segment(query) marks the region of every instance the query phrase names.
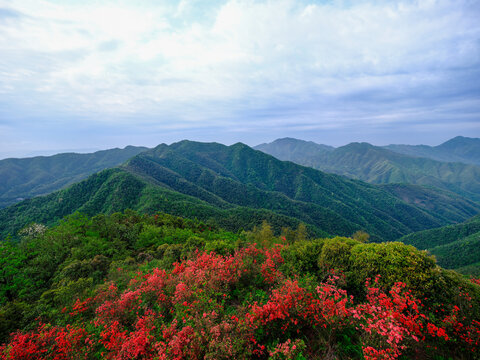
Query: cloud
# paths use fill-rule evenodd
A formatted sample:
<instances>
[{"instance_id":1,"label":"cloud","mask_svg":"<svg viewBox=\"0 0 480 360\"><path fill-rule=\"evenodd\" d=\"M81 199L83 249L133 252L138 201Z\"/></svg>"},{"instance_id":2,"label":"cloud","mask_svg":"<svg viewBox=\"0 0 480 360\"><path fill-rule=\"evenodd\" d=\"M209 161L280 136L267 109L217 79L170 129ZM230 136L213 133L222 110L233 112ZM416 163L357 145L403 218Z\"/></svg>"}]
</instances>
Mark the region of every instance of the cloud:
<instances>
[{"instance_id":1,"label":"cloud","mask_svg":"<svg viewBox=\"0 0 480 360\"><path fill-rule=\"evenodd\" d=\"M425 122L444 121L440 115L453 109L470 124L479 120L480 6L475 0L399 1L350 1L234 0L205 2L195 1L147 2L41 1L0 1L0 118L16 119L20 127L23 118L55 118L65 126L79 119L94 126L137 126L173 129L240 128L260 132L274 126L290 130L296 128L337 129L358 124L376 126L381 123L403 125L421 113Z\"/></svg>"}]
</instances>

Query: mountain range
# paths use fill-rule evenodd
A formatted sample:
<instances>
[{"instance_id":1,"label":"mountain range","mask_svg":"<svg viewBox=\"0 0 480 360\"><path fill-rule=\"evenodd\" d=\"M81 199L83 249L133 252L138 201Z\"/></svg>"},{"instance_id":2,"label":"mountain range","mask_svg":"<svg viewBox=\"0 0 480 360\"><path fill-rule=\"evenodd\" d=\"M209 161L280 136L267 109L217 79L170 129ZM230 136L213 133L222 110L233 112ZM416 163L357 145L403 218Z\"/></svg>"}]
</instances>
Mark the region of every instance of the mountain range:
<instances>
[{"instance_id":1,"label":"mountain range","mask_svg":"<svg viewBox=\"0 0 480 360\"><path fill-rule=\"evenodd\" d=\"M440 189L451 191L475 201L480 201L480 166L470 164L480 158L480 139L472 139L458 137L436 147L430 147L422 146L418 147L398 146L379 147L366 143L351 143L341 147L335 148L290 138L279 139L271 143L258 145L254 148L276 157L281 160L286 160L327 172L341 175L375 184L415 184L434 187ZM454 154L449 158L462 159L466 161L462 162L444 162L432 159L441 157L444 153ZM410 154L406 155L395 151L399 149L410 149ZM430 149L431 158L417 156L428 152L424 149Z\"/></svg>"},{"instance_id":2,"label":"mountain range","mask_svg":"<svg viewBox=\"0 0 480 360\"><path fill-rule=\"evenodd\" d=\"M369 232L372 241L400 240L435 254L440 265L466 273L480 273L480 254L475 250L480 239L478 214L480 210L480 167L463 161L453 163L399 153L390 149L395 146L379 147L364 143L353 143L337 148L308 141L286 138L257 146L258 151L240 143L229 146L213 143L183 141L169 145L161 144L152 149L129 146L123 149L112 149L89 154L66 153L53 156L22 159L6 159L0 161L0 205L7 207L0 209L0 237L16 236L19 230L33 222L51 225L77 211L93 216L99 213L113 213L130 208L146 213L162 212L199 220L233 231L252 228L266 219L277 233L284 227L296 228L303 222L313 236L350 235L359 230ZM455 156L474 160L476 140L457 137L437 147L418 146L411 149L431 149L430 153L448 148Z\"/></svg>"},{"instance_id":3,"label":"mountain range","mask_svg":"<svg viewBox=\"0 0 480 360\"><path fill-rule=\"evenodd\" d=\"M399 153L419 157L424 157L446 162L461 162L463 163L480 165L480 138L470 138L461 136L457 136L437 146L417 145L391 145L385 146L385 148Z\"/></svg>"},{"instance_id":4,"label":"mountain range","mask_svg":"<svg viewBox=\"0 0 480 360\"><path fill-rule=\"evenodd\" d=\"M413 232L463 221L479 212L480 206L476 203L451 193L404 185L400 196L395 189L370 184L283 161L239 143L229 146L213 143L201 143L189 141L183 141L170 145L162 144L152 149L143 151L118 167L101 171L65 189L46 195L23 201L0 211L0 230L4 238L7 233L13 234L26 225L32 222L51 224L76 211L92 215L99 213L111 213L129 208L149 213L162 212L213 222L229 230L249 229L267 219L276 230L286 226L294 228L301 222L306 223L311 233L318 235L350 235L359 230L366 230L375 241L396 239ZM408 202L406 194L415 194L413 198L428 198L435 206L425 206L412 200Z\"/></svg>"},{"instance_id":5,"label":"mountain range","mask_svg":"<svg viewBox=\"0 0 480 360\"><path fill-rule=\"evenodd\" d=\"M405 145L392 145L381 147L365 143L353 143L336 148L307 141L289 138L277 139L271 143L258 145L255 148L283 160L290 161L324 171L362 180L374 184L379 184L387 191L408 203L423 207L437 213L447 212L455 212L459 205L457 200L467 198L478 204L480 198L480 139L457 137L435 147L420 145L415 146ZM480 218L478 214L467 221L442 227L412 233L400 238L402 242L413 245L436 256L438 263L443 267L468 274L480 275ZM453 208L437 207L440 198L442 204L456 204ZM462 196L457 198L452 192Z\"/></svg>"}]
</instances>

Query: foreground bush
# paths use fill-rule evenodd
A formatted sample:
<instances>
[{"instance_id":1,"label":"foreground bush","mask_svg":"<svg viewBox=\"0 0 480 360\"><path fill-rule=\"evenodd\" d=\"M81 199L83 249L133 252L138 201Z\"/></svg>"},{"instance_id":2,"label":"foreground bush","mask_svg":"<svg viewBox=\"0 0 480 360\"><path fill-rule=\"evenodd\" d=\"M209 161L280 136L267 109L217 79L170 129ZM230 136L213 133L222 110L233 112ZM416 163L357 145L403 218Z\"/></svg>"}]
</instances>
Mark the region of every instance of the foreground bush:
<instances>
[{"instance_id":1,"label":"foreground bush","mask_svg":"<svg viewBox=\"0 0 480 360\"><path fill-rule=\"evenodd\" d=\"M341 358L350 359L443 358L477 358L480 344L480 322L472 317L468 302L463 303L427 306L429 300L417 298L404 282L395 282L386 288L381 277L366 280L363 290L366 299L356 299L348 293L348 282L343 272L330 270L324 281L308 274L287 275L281 270L286 268L284 254L289 246L258 247L252 244L238 249L231 255L220 255L213 252L193 251L185 260L177 262L170 270L156 268L131 274L119 266L110 277L119 280L106 282L98 287L93 296L82 298L63 309L56 325L41 323L32 331L14 333L8 342L0 348L1 359L204 359L306 359ZM348 260L345 256L342 261L343 270L348 270ZM468 300L470 294L462 289L463 298ZM322 260L329 259L325 251Z\"/></svg>"}]
</instances>

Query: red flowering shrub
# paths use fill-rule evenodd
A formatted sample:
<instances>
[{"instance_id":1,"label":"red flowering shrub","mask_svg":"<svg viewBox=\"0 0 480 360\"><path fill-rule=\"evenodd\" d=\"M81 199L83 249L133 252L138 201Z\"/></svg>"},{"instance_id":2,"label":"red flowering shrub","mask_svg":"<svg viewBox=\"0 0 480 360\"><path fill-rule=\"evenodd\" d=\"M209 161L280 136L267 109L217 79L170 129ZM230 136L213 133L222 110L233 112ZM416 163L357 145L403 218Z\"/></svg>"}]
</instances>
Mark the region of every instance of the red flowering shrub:
<instances>
[{"instance_id":1,"label":"red flowering shrub","mask_svg":"<svg viewBox=\"0 0 480 360\"><path fill-rule=\"evenodd\" d=\"M464 315L462 315L459 307L454 305L450 312L442 319L442 323L447 330L456 341L461 343L463 347L467 348L472 353L477 353L480 349L480 321L474 319L470 319Z\"/></svg>"},{"instance_id":2,"label":"red flowering shrub","mask_svg":"<svg viewBox=\"0 0 480 360\"><path fill-rule=\"evenodd\" d=\"M389 289L381 289L377 278L373 283L366 282L367 302L355 304L352 297L339 287L339 278L333 273L326 282L317 282L311 278L288 278L278 269L284 261L280 253L285 244L264 250L252 245L236 251L233 255L221 256L212 252L197 252L190 259L174 264L172 271L154 269L147 273L139 272L126 284L105 283L99 287L93 297L78 301L63 310L65 317L75 324L62 327L41 324L37 329L24 333L18 332L12 335L10 342L0 347L1 359L59 359L100 358L120 360L129 359L245 359L253 358L298 359L313 357L338 357L341 350L340 339L349 334L349 346L358 350L365 359L394 359L403 355L415 357L422 341L427 349L453 344L474 354L479 350L480 324L476 319L467 318L468 304L464 312L459 306L441 308L440 313L429 316L419 300L414 297L404 283L396 283ZM461 292L466 305L469 295Z\"/></svg>"},{"instance_id":3,"label":"red flowering shrub","mask_svg":"<svg viewBox=\"0 0 480 360\"><path fill-rule=\"evenodd\" d=\"M62 360L77 359L83 358L87 359L92 349L93 342L87 333L85 329L71 326L61 327L50 326L46 324L40 323L36 330L24 334L20 333L14 334L8 344L0 349L1 359L23 359L27 360L42 359Z\"/></svg>"},{"instance_id":4,"label":"red flowering shrub","mask_svg":"<svg viewBox=\"0 0 480 360\"><path fill-rule=\"evenodd\" d=\"M271 360L281 360L298 359L306 348L305 344L302 340L298 339L293 342L289 339L283 343L278 344L273 350L269 351L269 355Z\"/></svg>"},{"instance_id":5,"label":"red flowering shrub","mask_svg":"<svg viewBox=\"0 0 480 360\"><path fill-rule=\"evenodd\" d=\"M280 337L288 341L298 336L309 338L311 347L315 347L317 352L329 352L334 344L329 343L338 331L350 323L348 319L351 311L352 299L347 296L346 292L335 287L334 280L330 279L327 283L322 284L312 291L300 286L297 280L287 280L278 288L273 290L269 300L263 306L256 303L250 306L250 311L246 315L246 321L250 328L258 333L257 329L262 329L263 337L254 340L258 346L257 340L266 343L273 339ZM265 345L260 345L260 353L265 349Z\"/></svg>"},{"instance_id":6,"label":"red flowering shrub","mask_svg":"<svg viewBox=\"0 0 480 360\"><path fill-rule=\"evenodd\" d=\"M277 281L281 280L283 276L277 269L278 265L282 264L284 261L281 255L281 251L284 246L278 243L273 249L269 249L265 251L266 258L264 263L263 263L261 268L262 274L267 282L271 284L275 283Z\"/></svg>"}]
</instances>

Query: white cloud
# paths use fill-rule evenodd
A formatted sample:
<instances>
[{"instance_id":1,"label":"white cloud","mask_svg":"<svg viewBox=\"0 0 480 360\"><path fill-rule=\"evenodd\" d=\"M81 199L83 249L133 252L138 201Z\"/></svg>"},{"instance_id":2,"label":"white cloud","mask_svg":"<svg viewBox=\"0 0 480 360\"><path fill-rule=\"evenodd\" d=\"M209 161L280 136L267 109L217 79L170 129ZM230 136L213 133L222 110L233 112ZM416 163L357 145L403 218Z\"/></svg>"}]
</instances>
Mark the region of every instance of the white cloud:
<instances>
[{"instance_id":1,"label":"white cloud","mask_svg":"<svg viewBox=\"0 0 480 360\"><path fill-rule=\"evenodd\" d=\"M281 123L295 124L299 116L307 123L330 127L326 122L334 115L336 127L351 122L355 115L344 109L352 106L358 109L358 117L386 118L399 112L383 104L374 104L371 97L376 94L394 106L408 102L410 106L431 89L447 86L453 77L444 75L451 71L472 71L480 66L480 7L473 1L366 1L300 2L292 0L231 0L209 6L193 1L159 2L57 2L41 0L0 1L0 6L22 15L17 17L0 16L0 93L6 99L0 109L0 115L21 109L27 114L44 112L44 116L59 114L97 121L133 123L135 114L145 122L182 122L206 127L232 124L246 114L252 117L252 126L259 126L255 113L272 111L272 122L278 118L276 108L289 108ZM479 88L474 87L473 92L462 96L478 97ZM466 92L460 84L454 82L453 86L459 93Z\"/></svg>"}]
</instances>

